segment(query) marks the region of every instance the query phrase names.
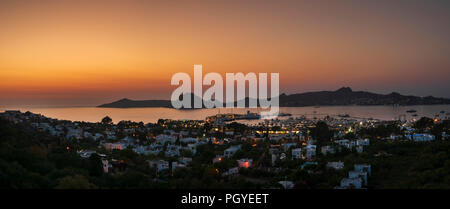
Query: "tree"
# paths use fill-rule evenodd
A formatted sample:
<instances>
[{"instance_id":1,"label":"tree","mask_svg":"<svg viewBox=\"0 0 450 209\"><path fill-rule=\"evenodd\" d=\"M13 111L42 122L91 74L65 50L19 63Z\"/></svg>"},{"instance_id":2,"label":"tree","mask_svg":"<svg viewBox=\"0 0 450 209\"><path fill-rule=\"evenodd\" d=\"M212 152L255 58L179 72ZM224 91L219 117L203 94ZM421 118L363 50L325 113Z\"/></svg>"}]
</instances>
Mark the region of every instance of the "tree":
<instances>
[{"instance_id":1,"label":"tree","mask_svg":"<svg viewBox=\"0 0 450 209\"><path fill-rule=\"evenodd\" d=\"M102 175L103 173L103 168L101 158L96 154L94 154L90 156L90 157L87 161L88 164L87 167L91 176L97 176L97 177Z\"/></svg>"},{"instance_id":2,"label":"tree","mask_svg":"<svg viewBox=\"0 0 450 209\"><path fill-rule=\"evenodd\" d=\"M74 176L68 176L64 177L59 180L57 186L56 185L55 189L94 189L97 187L96 186L88 181L84 176L80 175L76 175Z\"/></svg>"},{"instance_id":3,"label":"tree","mask_svg":"<svg viewBox=\"0 0 450 209\"><path fill-rule=\"evenodd\" d=\"M103 118L101 122L106 125L108 125L112 124L112 119L108 116L107 116Z\"/></svg>"},{"instance_id":4,"label":"tree","mask_svg":"<svg viewBox=\"0 0 450 209\"><path fill-rule=\"evenodd\" d=\"M417 121L414 125L415 128L420 129L424 129L428 127L431 127L433 124L433 119L427 117L423 117Z\"/></svg>"},{"instance_id":5,"label":"tree","mask_svg":"<svg viewBox=\"0 0 450 209\"><path fill-rule=\"evenodd\" d=\"M318 145L322 145L327 143L328 142L329 142L331 135L331 133L326 122L322 121L318 121L320 122L317 122L316 127L312 129L311 133L313 137L317 142Z\"/></svg>"}]
</instances>

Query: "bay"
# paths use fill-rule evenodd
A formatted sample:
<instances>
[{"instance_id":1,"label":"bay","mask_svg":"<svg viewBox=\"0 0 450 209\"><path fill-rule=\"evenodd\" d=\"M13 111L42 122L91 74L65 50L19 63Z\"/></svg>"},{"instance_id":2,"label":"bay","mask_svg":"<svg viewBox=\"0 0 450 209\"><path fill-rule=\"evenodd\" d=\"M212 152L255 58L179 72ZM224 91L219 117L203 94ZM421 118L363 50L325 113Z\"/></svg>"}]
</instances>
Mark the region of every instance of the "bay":
<instances>
[{"instance_id":1,"label":"bay","mask_svg":"<svg viewBox=\"0 0 450 209\"><path fill-rule=\"evenodd\" d=\"M125 120L148 123L154 123L161 119L190 120L202 120L209 116L221 113L229 113L244 114L248 111L253 112L264 111L259 109L237 108L204 109L184 110L180 110L169 108L108 108L86 107L2 107L0 112L7 110L19 110L23 112L28 111L41 114L47 117L64 120L94 122L99 122L103 117L108 116L112 118L114 123ZM416 106L332 106L310 107L281 107L279 112L293 114L289 117L296 117L305 116L308 118L322 118L326 116L335 116L347 114L351 117L359 119L370 118L382 120L394 120L400 117L404 117L409 120L414 118L418 119L424 116L433 118L437 117L441 119L449 118L450 105L418 105ZM418 112L412 113L407 113L406 110L415 110ZM279 117L282 119L288 117ZM412 115L417 114L417 116Z\"/></svg>"}]
</instances>

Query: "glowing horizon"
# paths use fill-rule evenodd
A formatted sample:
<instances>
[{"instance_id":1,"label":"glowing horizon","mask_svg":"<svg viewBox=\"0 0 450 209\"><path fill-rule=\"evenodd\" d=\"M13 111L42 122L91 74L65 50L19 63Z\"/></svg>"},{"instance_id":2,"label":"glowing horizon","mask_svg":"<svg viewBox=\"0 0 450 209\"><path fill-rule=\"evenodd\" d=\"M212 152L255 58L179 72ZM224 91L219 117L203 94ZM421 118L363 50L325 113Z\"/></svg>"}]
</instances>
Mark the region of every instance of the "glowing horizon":
<instances>
[{"instance_id":1,"label":"glowing horizon","mask_svg":"<svg viewBox=\"0 0 450 209\"><path fill-rule=\"evenodd\" d=\"M347 1L343 2L293 1L277 2L255 1L192 1L179 3L160 1L149 2L133 1L1 1L0 6L0 105L29 104L96 105L126 97L133 99L168 99L173 88L170 84L170 77L177 72L192 73L193 64L202 64L205 72L269 72L280 72L280 93L297 93L320 90L335 90L343 86L349 86L356 90L365 90L380 93L396 92L421 96L431 95L450 98L450 61L447 56L450 52L450 3L446 1Z\"/></svg>"}]
</instances>

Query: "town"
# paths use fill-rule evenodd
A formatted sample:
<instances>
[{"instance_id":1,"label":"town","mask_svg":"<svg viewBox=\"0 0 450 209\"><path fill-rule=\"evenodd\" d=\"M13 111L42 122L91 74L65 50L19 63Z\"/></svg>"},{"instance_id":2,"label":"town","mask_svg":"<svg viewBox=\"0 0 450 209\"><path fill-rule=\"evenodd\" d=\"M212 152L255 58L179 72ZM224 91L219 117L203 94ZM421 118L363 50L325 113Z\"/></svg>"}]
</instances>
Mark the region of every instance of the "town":
<instances>
[{"instance_id":1,"label":"town","mask_svg":"<svg viewBox=\"0 0 450 209\"><path fill-rule=\"evenodd\" d=\"M139 182L130 187L173 188L255 188L278 189L311 188L342 189L364 189L390 187L386 176L395 169L394 160L403 161L403 157L417 157L420 153L409 152L405 155L405 148L418 149L431 145L430 153L439 152L431 149L448 149L449 129L449 118L424 118L417 120L382 121L373 119L356 119L348 117L336 117L326 116L322 118L290 117L284 120L277 119L263 120L257 124L245 124L233 119L235 114L219 114L200 120L179 120L161 119L156 123L145 124L141 122L121 121L115 124L108 115L96 123L80 122L54 119L38 114L13 110L7 110L0 114L0 120L11 125L40 139L40 145L31 146L33 153L38 153L55 163L51 167L66 169L71 166L75 167L86 168L87 172L75 169L68 171L72 176L61 175L55 187L71 188L70 181L82 180L96 188L127 187L131 182L114 183L108 182L115 178L124 178ZM53 152L62 156L60 160L51 157ZM446 167L450 166L448 158L443 158ZM393 178L399 178L393 174Z\"/></svg>"}]
</instances>

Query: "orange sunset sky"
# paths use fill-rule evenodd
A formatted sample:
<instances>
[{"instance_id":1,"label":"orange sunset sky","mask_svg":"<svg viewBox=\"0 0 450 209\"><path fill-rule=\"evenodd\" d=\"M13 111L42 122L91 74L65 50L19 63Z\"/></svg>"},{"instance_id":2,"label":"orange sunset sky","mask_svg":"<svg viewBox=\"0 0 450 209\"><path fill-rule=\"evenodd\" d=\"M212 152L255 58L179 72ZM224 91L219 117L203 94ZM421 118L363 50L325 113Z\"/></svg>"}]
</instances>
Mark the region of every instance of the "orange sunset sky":
<instances>
[{"instance_id":1,"label":"orange sunset sky","mask_svg":"<svg viewBox=\"0 0 450 209\"><path fill-rule=\"evenodd\" d=\"M132 99L169 99L174 86L170 85L171 76L177 72L193 73L193 64L203 64L203 73L214 72L280 72L280 91L288 94L321 90L334 90L347 85L356 90L365 90L380 93L396 92L421 96L450 97L450 1L405 0L401 1L180 1L24 1L0 1L0 105L11 106L15 105L82 106L97 105L126 97Z\"/></svg>"}]
</instances>

